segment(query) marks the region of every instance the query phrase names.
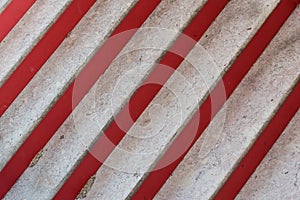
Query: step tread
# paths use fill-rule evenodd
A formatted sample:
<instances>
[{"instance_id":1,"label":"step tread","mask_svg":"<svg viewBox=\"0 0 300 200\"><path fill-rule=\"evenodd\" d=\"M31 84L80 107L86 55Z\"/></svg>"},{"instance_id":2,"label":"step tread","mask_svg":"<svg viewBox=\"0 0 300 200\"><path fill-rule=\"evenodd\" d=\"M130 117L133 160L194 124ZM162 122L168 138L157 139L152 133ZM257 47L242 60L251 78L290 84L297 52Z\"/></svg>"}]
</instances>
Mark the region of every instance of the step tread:
<instances>
[{"instance_id":1,"label":"step tread","mask_svg":"<svg viewBox=\"0 0 300 200\"><path fill-rule=\"evenodd\" d=\"M9 33L0 44L0 87L4 83L13 72L34 47L47 31L55 21L62 13L73 0L38 0L33 5Z\"/></svg>"},{"instance_id":2,"label":"step tread","mask_svg":"<svg viewBox=\"0 0 300 200\"><path fill-rule=\"evenodd\" d=\"M281 0L232 0L226 6L150 104L129 130L126 135L94 176L83 198L90 199L129 199L187 124L191 133L196 133L197 127L189 122L216 84L228 70L270 14ZM114 119L122 126L122 120L130 120L128 116L120 117L119 113L127 104L129 99L152 71L168 49L174 44L179 35L208 0L163 0L124 48L108 69L103 69L103 73L96 83L46 145L36 156L30 165L3 199L35 198L42 199L52 199L86 155ZM241 82L179 165L153 199L212 199L250 148L270 121L300 79L300 23L300 8L299 5ZM92 7L10 106L0 118L0 172L26 140L81 71L105 42L123 36L119 33L110 39L109 36L138 0L111 1L99 0ZM300 155L298 150L300 109L296 115L238 195L237 199L256 199L299 198L298 176ZM0 88L9 77L73 0L46 1L40 0L34 4L0 44L0 83ZM76 98L76 92L82 92L82 82L76 80L72 95ZM0 0L0 14L4 9L11 0ZM90 154L100 154L108 148L101 146ZM163 76L165 70L174 70L158 65Z\"/></svg>"},{"instance_id":3,"label":"step tread","mask_svg":"<svg viewBox=\"0 0 300 200\"><path fill-rule=\"evenodd\" d=\"M204 4L206 0L199 1L197 0L175 0L167 0L161 2L151 15L142 26L145 29L140 29L129 42L119 55L125 54L114 61L101 77L88 94L59 129L50 141L44 148L43 155L35 166L27 169L13 188L7 195L8 197L15 196L25 192L30 196L33 192L42 196L53 197L53 195L65 180L71 171L81 158L85 152L86 148L85 144L90 145L100 132L112 118L112 113L108 112L109 106L109 97L114 91L114 87L119 79L127 71L131 72L130 80L125 81L126 90L121 90L115 94L117 102L112 108L114 113L118 112L129 97L137 88L139 84L150 72L164 53L175 40L183 29L190 21L196 13ZM160 30L146 27L160 27L166 29L170 29L173 31L167 31L168 35L160 35ZM36 185L36 181L44 178L40 177L47 177L48 181L42 184ZM129 52L133 49L142 49L146 47L152 47L158 49L137 51ZM100 124L95 123L94 116L101 117ZM93 105L94 98L98 98L97 106ZM189 13L183 16L179 13ZM60 139L63 134L64 140ZM99 112L97 116L94 112ZM74 120L77 122L75 127ZM192 7L186 5L195 5ZM88 126L89 129L83 128ZM152 37L149 37L150 33Z\"/></svg>"},{"instance_id":4,"label":"step tread","mask_svg":"<svg viewBox=\"0 0 300 200\"><path fill-rule=\"evenodd\" d=\"M73 30L69 37L67 37L59 47L20 94L17 98L0 118L0 131L3 137L0 138L0 144L2 148L0 152L0 168L1 170L18 148L42 119L43 117L70 83L84 66L88 59L92 56L96 49L100 47L108 36L130 9L137 0L127 0L121 4L114 1L98 1L88 13Z\"/></svg>"},{"instance_id":5,"label":"step tread","mask_svg":"<svg viewBox=\"0 0 300 200\"><path fill-rule=\"evenodd\" d=\"M259 166L239 193L236 198L237 200L250 199L299 199L300 197L299 183L300 165L300 153L299 149L300 139L300 109L298 111L277 141L268 153Z\"/></svg>"},{"instance_id":6,"label":"step tread","mask_svg":"<svg viewBox=\"0 0 300 200\"><path fill-rule=\"evenodd\" d=\"M117 149L113 152L104 165L98 171L95 182L91 190L87 196L91 198L106 198L113 194L118 198L123 199L127 197L138 184L144 175L143 171L145 171L155 162L157 157L174 137L175 133L180 131L187 120L197 108L198 101L202 100L207 90L205 84L200 84L205 78L210 87L229 66L237 56L240 48L244 47L254 34L267 16L266 12L272 12L272 6L266 11L267 4L256 1L256 7L252 7L257 13L250 18L252 10L243 6L249 1L232 1L224 10L208 30L209 35L199 41L208 51L223 72L217 72L213 70L211 65L197 61L200 55L193 51L187 56L187 60L196 60L198 66L197 70L201 70L201 76L197 76L194 69L185 62L179 67L178 72L181 72L188 80L192 80L192 88L189 88L183 81L173 76L166 85L179 93L178 97L181 101L183 115L182 120L175 118L176 121L170 122L161 128L162 123L158 122L166 116L164 115L173 116L177 113L175 98L168 94L167 90L162 90L157 96L150 106L146 110L143 115L131 129L119 145L119 150ZM227 60L223 57L218 56L221 49L225 46L231 46L227 43L233 44L228 39L234 38L238 47L232 46L226 49L229 54ZM147 119L150 112L155 119L146 130L142 127ZM239 19L234 18L232 9L239 13L244 23L240 26L234 26L240 22ZM137 139L135 136L140 136L145 137L158 132L159 137L152 138L148 140ZM196 102L189 98L188 94L192 93L191 89L199 96L196 96ZM161 109L155 109L155 104L164 105L166 112L161 111ZM138 153L148 153L158 149L158 151L145 157ZM245 32L250 25L254 25L250 33ZM136 155L126 154L121 150L137 153ZM223 31L217 31L221 23ZM273 1L273 8L276 6L278 1ZM262 11L257 11L258 6ZM230 22L225 23L226 19ZM232 29L233 26L238 29ZM240 34L241 32L246 34ZM214 45L209 44L214 43Z\"/></svg>"},{"instance_id":7,"label":"step tread","mask_svg":"<svg viewBox=\"0 0 300 200\"><path fill-rule=\"evenodd\" d=\"M173 199L197 198L200 197L206 199L212 198L217 190L219 189L230 174L238 162L245 154L259 135L265 125L267 124L286 97L299 80L300 76L299 65L299 42L296 30L299 25L299 7L290 17L276 36L226 103L222 109L217 115L196 143L159 192L154 199L163 199L167 196Z\"/></svg>"}]
</instances>

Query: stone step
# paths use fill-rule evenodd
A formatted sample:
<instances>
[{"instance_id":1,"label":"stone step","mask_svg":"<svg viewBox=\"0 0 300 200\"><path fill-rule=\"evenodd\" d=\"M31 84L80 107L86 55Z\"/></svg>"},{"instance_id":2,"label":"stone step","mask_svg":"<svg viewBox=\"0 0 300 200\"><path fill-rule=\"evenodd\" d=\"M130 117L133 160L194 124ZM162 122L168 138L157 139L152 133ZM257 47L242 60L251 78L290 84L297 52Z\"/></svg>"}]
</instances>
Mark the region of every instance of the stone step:
<instances>
[{"instance_id":1,"label":"stone step","mask_svg":"<svg viewBox=\"0 0 300 200\"><path fill-rule=\"evenodd\" d=\"M128 112L128 104L124 107L114 119L106 130L104 136L102 133L97 141L90 149L91 152L98 148L100 143L100 151L104 153L100 155L102 160L105 160L113 150L115 146L119 143L137 118L140 115L155 96L163 85L178 67L195 44L195 41L190 39L192 38L198 41L204 34L211 24L223 9L228 2L227 0L220 1L208 1L201 9L169 50L163 57L152 72L145 80L143 84L155 81L158 81L159 88L156 83L155 88L151 87L150 89L144 90L142 85L131 98L130 103L130 116ZM85 184L94 173L101 167L102 163L96 160L93 155L89 152L80 163L72 175L68 179L56 196L56 199L65 198L75 198ZM106 137L113 141L114 145L109 144ZM170 69L163 67L163 73L162 70L162 66L170 67ZM144 94L139 93L143 90ZM137 101L132 99L139 99ZM121 121L121 126L119 127L120 123Z\"/></svg>"},{"instance_id":2,"label":"stone step","mask_svg":"<svg viewBox=\"0 0 300 200\"><path fill-rule=\"evenodd\" d=\"M103 75L75 111L58 131L45 148L43 155L35 166L28 169L8 194L8 198L12 195L17 195L25 191L29 196L33 195L23 186L22 179L27 180L26 186L30 185L27 179L27 173L32 179L31 191L43 198L51 198L67 177L74 166L85 152L86 145L80 145L81 139L77 137L79 133L86 140L89 145L95 138L101 129L95 124L91 124L93 115L88 114L96 107L92 106L96 89L98 97L107 102L108 94L113 93L115 85L125 72L129 70L134 74L132 81L127 83L127 90L124 90L125 94L116 94L118 101L112 111L117 112L125 101L133 92L137 88L139 83L148 75L158 61L169 47L176 39L184 28L188 25L191 20L206 1L184 0L186 1L171 1L162 1L159 5L123 50L119 56ZM104 129L105 123L109 123L114 113L106 112L103 113L102 108L107 109L107 103L98 108L103 114L101 122L104 122L100 126ZM74 117L82 117L79 127L83 121L88 128L83 134L70 124L74 124ZM48 178L53 180L43 184L35 185L36 177L42 177L43 174L48 176ZM156 48L153 50L147 50L147 55L145 50L137 52L131 49L143 49L146 48ZM51 168L44 174L44 165L43 162L47 162L47 166ZM57 166L58 161L54 157L65 160ZM162 30L159 28L166 29L167 34L159 34ZM61 153L68 155L68 160L61 156ZM41 93L39 98L45 97L45 93ZM39 76L40 71L30 84ZM32 191L32 185L38 186ZM87 47L87 41L85 41L85 50ZM50 155L51 159L44 159ZM179 13L188 13L183 16ZM61 76L66 74L66 72L62 72ZM97 11L100 15L104 12ZM70 134L64 134L67 130ZM61 140L62 134L65 139ZM58 138L61 143L56 142ZM95 22L90 22L90 24L95 24ZM187 6L193 4L193 7ZM146 28L148 27L157 27L155 28ZM42 72L46 67L44 65ZM45 79L45 73L42 77ZM42 166L42 170L38 169ZM22 190L18 189L20 186Z\"/></svg>"},{"instance_id":3,"label":"stone step","mask_svg":"<svg viewBox=\"0 0 300 200\"><path fill-rule=\"evenodd\" d=\"M3 114L39 70L46 62L51 56L58 47L81 19L91 7L95 2L95 0L74 0L70 4L55 22L47 31L30 52L18 65L14 71L0 88L0 116L4 115ZM10 5L9 9L5 11L6 17L1 15L0 19L0 23L3 18L11 17L16 15L16 13L10 13L19 5L11 4ZM6 26L1 27L0 34L0 40L3 33L6 31L1 29L6 28L10 26L6 24ZM23 2L27 4L29 1Z\"/></svg>"},{"instance_id":4,"label":"stone step","mask_svg":"<svg viewBox=\"0 0 300 200\"><path fill-rule=\"evenodd\" d=\"M222 79L240 57L251 53L244 50L254 37L261 33L263 23L279 4L280 0L231 0L224 9L213 0L165 0L152 2L132 0L116 1L98 0L91 8L42 67L37 72L15 100L11 99L12 104L3 110L0 104L0 198L8 199L74 199L80 189L77 199L138 199L143 198L135 194L154 167L164 167L178 159L196 136L198 126L192 120L201 118L197 111ZM213 199L230 175L270 121L300 79L299 62L299 17L300 11L298 7L216 116L211 118L211 123L153 199ZM0 88L7 81L56 21L74 0L47 1L41 0L35 3L0 44ZM300 194L297 186L297 160L290 160L297 152L297 139L293 144L293 153L288 146L285 151L280 147L288 141L279 140L274 147L285 163L267 157L243 189L237 199L245 199L250 195L252 199L274 197L286 194L279 190L291 191L292 197L297 199ZM160 160L186 128L191 134L185 140L187 146L179 147L178 154L162 166ZM144 89L146 96L156 95L149 105L144 102L140 109L130 98L139 92L139 87L154 83L164 86L159 90ZM164 65L165 54L169 50L185 58L178 68ZM217 112L219 104L227 100L225 88L216 99L212 98L212 111ZM197 23L200 29L208 31L186 37L179 34L187 30L198 30ZM271 165L279 162L284 165L284 174L280 174L282 166L273 169L272 173L279 176L269 176ZM211 17L203 15L203 22L195 20L202 11ZM0 0L0 13L5 7L7 0ZM144 18L137 15L146 4L150 7L144 8ZM208 19L222 11L212 24ZM253 58L249 55L249 60L244 59L246 69ZM142 28L121 32L131 27L138 28L143 23ZM256 43L258 53L264 50ZM278 184L289 180L286 187ZM193 47L196 42L190 38L199 38L199 42ZM275 185L268 185L266 181L274 181ZM217 2L225 5L227 0ZM278 188L279 192L269 192ZM294 119L290 124L297 124Z\"/></svg>"},{"instance_id":5,"label":"stone step","mask_svg":"<svg viewBox=\"0 0 300 200\"><path fill-rule=\"evenodd\" d=\"M250 199L299 199L300 195L299 182L300 162L300 153L299 149L300 139L300 109L298 111L277 141L256 170L240 192L236 198L237 200Z\"/></svg>"},{"instance_id":6,"label":"stone step","mask_svg":"<svg viewBox=\"0 0 300 200\"><path fill-rule=\"evenodd\" d=\"M84 76L84 89L79 91L79 95L76 95L75 102L72 96L73 88L75 85L74 81L70 84L68 88L54 105L51 109L26 140L6 165L0 174L0 196L5 195L30 164L35 155L41 150L55 133L55 132L67 118L70 114L75 104L77 105L84 96L101 75L108 67L111 62L115 58L135 32L135 31L126 34L125 39L118 40L118 43L112 43L106 42L89 62L85 68L80 73L76 79L81 80ZM159 3L159 0L147 1L149 0L142 0L137 3L130 12L111 34L115 35L125 31L134 29L140 27L147 18ZM81 0L74 0L68 9L63 15L63 16L68 18L73 15L72 21L74 26L76 25L74 18L78 20L84 15L93 4L94 0L89 0L85 1ZM61 26L67 21L64 17L64 22L59 24ZM70 24L65 24L71 29ZM81 8L79 14L77 8ZM65 27L57 29L63 29L65 32ZM48 36L49 31L43 39ZM53 33L53 28L50 29ZM33 56L34 59L37 56Z\"/></svg>"},{"instance_id":7,"label":"stone step","mask_svg":"<svg viewBox=\"0 0 300 200\"><path fill-rule=\"evenodd\" d=\"M71 2L71 0L39 0L30 8L22 18L14 27L4 39L0 44L0 87L4 83L22 61L29 53L43 36L55 21L64 11Z\"/></svg>"},{"instance_id":8,"label":"stone step","mask_svg":"<svg viewBox=\"0 0 300 200\"><path fill-rule=\"evenodd\" d=\"M230 98L227 100L226 105L217 115L198 141L196 143L159 192L155 199L165 199L167 196L173 199L197 199L200 197L204 199L213 198L216 193L241 159L249 149L284 100L299 80L300 76L299 65L299 42L297 30L299 27L297 21L299 21L299 8L297 8L268 47Z\"/></svg>"},{"instance_id":9,"label":"stone step","mask_svg":"<svg viewBox=\"0 0 300 200\"><path fill-rule=\"evenodd\" d=\"M76 75L82 69L89 58L93 54L96 49L100 47L121 19L124 17L135 1L133 0L128 0L127 4L118 4L114 5L115 2L97 2L89 12L60 46L37 74L3 115L0 120L0 124L4 124L0 128L3 137L0 142L2 149L0 159L0 170L4 166L18 148L24 141L50 108L71 81L75 79ZM99 30L99 26L104 28Z\"/></svg>"},{"instance_id":10,"label":"stone step","mask_svg":"<svg viewBox=\"0 0 300 200\"><path fill-rule=\"evenodd\" d=\"M207 36L200 40L199 44L203 46L209 53L216 65L216 69L213 68L214 64L203 58L208 56L197 49L193 50L187 57L187 62L182 63L178 70L183 77L173 75L166 85L167 89L161 91L152 103L146 110L136 124L130 130L120 144L97 173L94 185L88 195L89 198L105 199L113 194L118 199L123 199L128 198L146 174L147 170L155 163L168 145L187 122L212 87L228 69L232 63L262 24L268 15L277 4L276 0L263 3L259 1L252 2L252 10L246 6L248 2L244 1L231 1L207 32ZM161 105L165 110L159 109L154 105ZM171 116L172 120L163 124L164 120L170 119ZM192 82L184 84L185 79ZM196 63L193 68L190 63ZM240 18L232 17L237 14ZM226 47L226 54L222 53ZM218 31L221 24L222 30ZM251 30L246 31L251 25ZM180 112L182 115L175 115ZM233 42L237 46L232 46ZM178 105L183 106L178 109ZM198 94L194 96L189 94ZM266 11L268 7L268 14ZM243 26L241 23L243 19Z\"/></svg>"}]
</instances>

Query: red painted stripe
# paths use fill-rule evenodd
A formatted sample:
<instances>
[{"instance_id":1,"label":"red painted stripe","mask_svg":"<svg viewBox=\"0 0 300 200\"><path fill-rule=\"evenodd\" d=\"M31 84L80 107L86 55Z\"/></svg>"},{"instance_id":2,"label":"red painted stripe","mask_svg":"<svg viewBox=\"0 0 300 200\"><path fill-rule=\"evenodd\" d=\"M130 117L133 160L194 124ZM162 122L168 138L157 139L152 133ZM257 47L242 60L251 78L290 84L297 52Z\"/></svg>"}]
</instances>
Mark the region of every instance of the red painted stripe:
<instances>
[{"instance_id":1,"label":"red painted stripe","mask_svg":"<svg viewBox=\"0 0 300 200\"><path fill-rule=\"evenodd\" d=\"M227 4L228 0L209 0L204 6L176 42L171 49L180 48L183 55L187 55L190 50L192 49L196 42L187 43L183 43L185 35L187 35L195 40L199 40L210 25ZM56 196L56 199L62 199L66 197L71 199L75 198L84 185L93 174L101 167L102 163L89 153L88 153L80 164L63 186ZM116 123L124 111L123 109L121 112L105 132L105 134L100 138L91 151L97 152L101 152L101 160L105 160L113 150L115 146L110 144L112 143L116 145L119 143L126 133L124 129L129 130L131 124L126 124L126 128L124 126L122 131ZM134 95L130 104L132 106L130 110L134 111L133 118L137 119L161 88L160 84L145 88L147 89L140 88ZM184 58L168 52L161 61L160 63L171 67L175 69L180 65ZM160 76L160 71L156 68L148 78L148 81L152 77ZM165 83L172 74L164 74L163 81Z\"/></svg>"},{"instance_id":2,"label":"red painted stripe","mask_svg":"<svg viewBox=\"0 0 300 200\"><path fill-rule=\"evenodd\" d=\"M134 33L135 32L131 32L128 37L113 46L107 43L99 50L91 61L87 65L77 78L80 80L85 80L80 91L76 96L75 103L72 95L74 84L74 82L70 85L66 91L36 128L18 150L12 158L6 165L0 173L0 198L4 196L9 190L26 169L36 154L42 149L55 133L56 131L66 119L72 111L72 106L76 106L88 91L122 49L126 44ZM139 28L160 2L160 0L140 0L119 25L112 34L113 35L132 29ZM73 5L77 8L87 8L87 5L90 5L96 1L81 0ZM68 17L76 17L69 11L67 15ZM70 199L66 197L62 199ZM32 58L33 59L37 59L36 57Z\"/></svg>"},{"instance_id":3,"label":"red painted stripe","mask_svg":"<svg viewBox=\"0 0 300 200\"><path fill-rule=\"evenodd\" d=\"M13 101L18 94L26 85L42 66L62 42L66 36L75 26L95 2L95 0L74 0L70 5L44 36L11 76L0 89L0 117L6 109ZM12 162L13 165L8 165L1 171L0 176L0 197L2 197L10 188L19 176L21 171L21 168L25 166L27 162L22 163L20 162ZM25 151L19 155L24 156L25 153L28 153L27 157L33 155ZM30 144L34 146L37 143L35 142ZM14 166L10 169L9 166Z\"/></svg>"},{"instance_id":4,"label":"red painted stripe","mask_svg":"<svg viewBox=\"0 0 300 200\"><path fill-rule=\"evenodd\" d=\"M28 10L34 4L36 0L13 0L5 9L0 15L0 43L5 37L18 22Z\"/></svg>"},{"instance_id":5,"label":"red painted stripe","mask_svg":"<svg viewBox=\"0 0 300 200\"><path fill-rule=\"evenodd\" d=\"M182 147L186 147L187 143L186 138L189 138L190 133L189 130L189 125L196 121L195 115L189 124L177 138L156 166L156 168L150 173L132 198L137 200L142 199L151 199L153 198L183 159L190 149L201 135L202 133L209 124L211 120L221 108L226 101L221 98L219 102L214 102L214 111L211 110L211 99L215 99L218 95L222 93L223 84L224 84L227 98L231 95L234 90L256 61L257 59L267 46L283 24L295 8L296 4L291 1L285 0L281 1L254 37L250 42L242 53L224 76L221 82L218 83L216 87L202 105L199 110L201 118L196 136L191 144L190 144L188 149L182 149ZM161 168L174 154L178 155L178 151L183 153L178 159L166 167Z\"/></svg>"},{"instance_id":6,"label":"red painted stripe","mask_svg":"<svg viewBox=\"0 0 300 200\"><path fill-rule=\"evenodd\" d=\"M53 25L39 42L18 67L5 83L1 86L0 91L0 118L6 110L29 82L54 52L62 42L67 35L76 25L84 15L95 2L97 0L74 0L68 7L65 11Z\"/></svg>"},{"instance_id":7,"label":"red painted stripe","mask_svg":"<svg viewBox=\"0 0 300 200\"><path fill-rule=\"evenodd\" d=\"M251 148L225 183L221 189L218 193L215 198L216 200L229 199L234 199L250 177L269 151L273 145L277 140L297 111L300 107L300 82L297 85L273 118L257 140Z\"/></svg>"}]
</instances>

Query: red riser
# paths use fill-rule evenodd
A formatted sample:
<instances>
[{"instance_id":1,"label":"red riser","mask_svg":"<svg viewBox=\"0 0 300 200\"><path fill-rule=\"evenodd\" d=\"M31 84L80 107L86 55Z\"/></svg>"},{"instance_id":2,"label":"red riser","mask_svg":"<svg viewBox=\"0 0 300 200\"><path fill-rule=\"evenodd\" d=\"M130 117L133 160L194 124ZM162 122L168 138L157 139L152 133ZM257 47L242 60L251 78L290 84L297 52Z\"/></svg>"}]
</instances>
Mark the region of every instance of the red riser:
<instances>
[{"instance_id":1,"label":"red riser","mask_svg":"<svg viewBox=\"0 0 300 200\"><path fill-rule=\"evenodd\" d=\"M35 2L37 0L13 0L4 10L0 15L0 42L2 42L2 41L5 37L18 22L23 16L30 8Z\"/></svg>"},{"instance_id":2,"label":"red riser","mask_svg":"<svg viewBox=\"0 0 300 200\"><path fill-rule=\"evenodd\" d=\"M209 124L211 120L221 108L226 101L221 97L219 102L214 102L214 111L211 110L211 99L217 99L218 94L222 93L222 88L224 83L227 98L232 94L235 89L267 46L296 7L296 2L285 0L281 1L260 29L228 71L224 76L221 82L219 82L213 91L201 106L199 110L201 118L196 136L191 144L186 141L190 134L189 129L189 124L195 123L196 118L195 116L174 142L156 166L156 167L148 176L139 188L132 198L133 200L148 199L152 199L160 189L183 159L188 152ZM160 166L165 166L163 164L179 153L181 155L178 159L166 167L160 169ZM188 150L186 148L188 144Z\"/></svg>"},{"instance_id":3,"label":"red riser","mask_svg":"<svg viewBox=\"0 0 300 200\"><path fill-rule=\"evenodd\" d=\"M76 106L92 86L126 44L130 37L128 37L112 49L110 45L105 45L88 64L83 71L79 74L78 79L82 79L86 80L84 85L85 89L80 91L81 93L77 95L74 103L72 94L74 85L74 82L70 85L66 91L31 134L18 150L12 158L6 165L0 173L0 198L2 198L9 190L26 169L34 157L47 143L70 114L74 106ZM146 0L140 0L120 24L112 34L113 35L129 30L139 28L152 12L161 0L154 0L150 1ZM79 5L74 2L80 2L80 9L91 7L95 0L75 0L68 9L72 8L72 10L67 12L67 11L63 14L64 16L74 18L74 13L70 12L74 9L75 12ZM29 59L36 59L37 53ZM62 28L65 28L66 24L61 22L63 26ZM53 34L60 32L60 30L56 30ZM50 56L53 53L55 49L48 55ZM99 62L99 57L104 58ZM86 76L89 75L89 78L81 78ZM131 36L135 33L134 32L130 32ZM102 63L105 66L99 67ZM40 53L41 49L36 52Z\"/></svg>"},{"instance_id":4,"label":"red riser","mask_svg":"<svg viewBox=\"0 0 300 200\"><path fill-rule=\"evenodd\" d=\"M97 0L74 0L68 7L65 11L43 37L17 68L14 72L5 83L1 86L0 91L0 117L2 116L18 95L26 86L29 82L54 52L63 41L67 35L76 25L89 9Z\"/></svg>"},{"instance_id":5,"label":"red riser","mask_svg":"<svg viewBox=\"0 0 300 200\"><path fill-rule=\"evenodd\" d=\"M3 102L7 105L11 104L15 98L22 90L30 80L62 42L66 36L75 26L95 2L95 0L74 0L70 5L31 52L7 81L0 89L0 117L8 106L4 106ZM39 145L42 141L34 139L21 147L7 165L2 170L0 173L0 199L5 195L28 166L31 161L39 150L37 148L42 149ZM32 73L29 69L30 67L35 68ZM46 127L51 130L51 126L49 123ZM81 10L78 10L78 6L80 6ZM31 152L27 149L33 150ZM42 132L38 133L42 135Z\"/></svg>"},{"instance_id":6,"label":"red riser","mask_svg":"<svg viewBox=\"0 0 300 200\"><path fill-rule=\"evenodd\" d=\"M171 49L181 48L183 55L187 55L188 53L205 32L210 25L227 4L228 0L224 0L220 1L210 0L204 6L183 33L183 35L179 37ZM88 153L84 159L63 186L57 195L57 199L63 199L63 197L71 198L75 198L82 188L92 175L94 175L101 166L103 164L100 162L89 153ZM115 121L114 120L105 133L97 142L91 151L94 152L101 152L101 155L95 153L101 157L101 160L105 160L114 149L115 146L110 144L112 143L116 145L120 142L126 133L124 131L124 126L121 131L116 122L124 111L122 110ZM141 88L137 91L133 97L133 101L130 102L130 110L134 110L133 117L135 120L140 115L158 92L162 86L155 85L151 85L151 87ZM161 61L160 63L171 67L175 69L180 65L184 58L168 52ZM187 35L197 41L193 43L189 43L182 47L182 41L186 34ZM148 78L159 76L159 71L155 69ZM166 77L164 74L165 83L172 74L168 74ZM126 129L129 130L131 124L126 124Z\"/></svg>"},{"instance_id":7,"label":"red riser","mask_svg":"<svg viewBox=\"0 0 300 200\"><path fill-rule=\"evenodd\" d=\"M225 183L221 189L218 193L215 198L217 200L230 199L234 199L264 158L289 123L300 107L300 84L298 83L297 85L273 118L254 144Z\"/></svg>"}]
</instances>

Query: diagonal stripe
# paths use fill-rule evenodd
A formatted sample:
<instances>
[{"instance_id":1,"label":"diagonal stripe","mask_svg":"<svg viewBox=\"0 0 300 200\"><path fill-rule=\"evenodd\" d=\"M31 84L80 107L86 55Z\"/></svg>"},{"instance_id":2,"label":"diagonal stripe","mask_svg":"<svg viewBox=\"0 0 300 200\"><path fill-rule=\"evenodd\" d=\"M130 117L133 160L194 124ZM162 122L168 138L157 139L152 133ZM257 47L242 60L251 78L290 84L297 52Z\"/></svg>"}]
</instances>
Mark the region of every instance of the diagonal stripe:
<instances>
[{"instance_id":1,"label":"diagonal stripe","mask_svg":"<svg viewBox=\"0 0 300 200\"><path fill-rule=\"evenodd\" d=\"M101 167L102 163L95 159L91 154L87 154L87 155L78 167L64 185L61 190L57 195L56 198L64 197L66 195L71 198L75 198L78 193L83 186L92 175ZM196 40L199 40L204 33L217 16L224 8L228 1L224 0L222 1L208 1L193 20L183 33L191 37ZM97 143L94 147L92 151L101 148L103 155L104 160L113 150L112 145L107 145L107 136L113 144L118 144L125 134L124 130L120 130L120 129L114 120L106 131L105 135L99 139ZM154 87L151 91L147 91L147 96L145 96L138 91L135 97L139 104L135 104L136 106L132 109L136 111L133 118L137 118L143 111L151 101L161 88L162 87ZM172 67L176 69L184 59L183 57L179 57L171 53L167 53L163 58L159 64L165 64ZM184 49L183 56L187 55L188 53L193 47L195 43L189 44L184 44ZM180 36L172 48L178 48L182 49L182 41L185 36ZM154 76L157 76L159 72L154 70L152 74L150 75L146 81L150 79ZM162 82L166 82L172 74L169 73ZM131 127L126 125L128 129Z\"/></svg>"},{"instance_id":2,"label":"diagonal stripe","mask_svg":"<svg viewBox=\"0 0 300 200\"><path fill-rule=\"evenodd\" d=\"M35 2L37 0L13 0L5 9L0 15L0 43L4 38L17 23L27 11Z\"/></svg>"},{"instance_id":3,"label":"diagonal stripe","mask_svg":"<svg viewBox=\"0 0 300 200\"><path fill-rule=\"evenodd\" d=\"M64 39L66 36L75 26L95 2L95 0L74 0L62 15L55 23L46 34L33 50L26 58L15 72L10 78L0 89L0 116L1 116L14 99L23 88L46 61ZM1 181L0 197L5 195L12 186L17 179L21 172L15 166L6 172L7 169L3 169L0 174L1 178L4 182ZM22 162L22 164L16 166L20 168L27 166L27 162ZM34 69L34 72L29 72L28 68ZM80 6L81 10L78 10L78 6ZM22 154L22 158L25 159Z\"/></svg>"},{"instance_id":4,"label":"diagonal stripe","mask_svg":"<svg viewBox=\"0 0 300 200\"><path fill-rule=\"evenodd\" d=\"M277 140L285 128L296 113L300 106L300 83L298 82L297 86L296 86L278 111L257 140L242 160L238 165L234 171L229 177L223 186L217 194L215 198L216 200L227 199L234 199L244 185L261 162L265 156L269 151L273 145Z\"/></svg>"},{"instance_id":5,"label":"diagonal stripe","mask_svg":"<svg viewBox=\"0 0 300 200\"><path fill-rule=\"evenodd\" d=\"M0 15L6 7L10 4L12 0L1 0L0 3Z\"/></svg>"},{"instance_id":6,"label":"diagonal stripe","mask_svg":"<svg viewBox=\"0 0 300 200\"><path fill-rule=\"evenodd\" d=\"M279 3L279 4L267 20L232 66L228 72L224 75L223 80L217 84L217 85L210 95L201 106L199 110L201 116L201 120L199 123L199 127L197 135L192 143L189 147L175 162L164 168L151 172L134 195L133 195L132 199L152 199L172 173L179 164L190 149L201 135L210 122L211 116L215 116L225 102L221 97L217 105L214 103L215 110L211 111L211 97L218 96L219 90L222 90L222 81L226 89L226 96L229 97L257 59L267 46L283 24L296 7L296 3L291 1L286 0ZM185 139L189 134L189 124L187 126L174 142L169 149L156 166L158 167L171 157L174 152L180 151L180 147L185 143ZM191 122L195 121L194 117Z\"/></svg>"},{"instance_id":7,"label":"diagonal stripe","mask_svg":"<svg viewBox=\"0 0 300 200\"><path fill-rule=\"evenodd\" d=\"M70 114L74 105L72 94L74 85L74 81L42 121L31 134L18 150L12 158L3 169L0 174L0 197L4 196L9 190L28 166L34 157L44 146L48 142L55 132ZM124 31L140 27L159 3L160 0L151 1L143 0L138 2L134 8L130 12L119 25L111 35L114 35ZM98 73L92 73L93 77L89 77L85 85L85 90L80 92L80 97L76 103L75 101L76 106L84 96L89 89L105 70L125 45L130 38L134 33L134 32L125 40L124 40L115 47L114 52L107 51L111 53L106 58L104 68L93 68L87 66L79 75L79 77L83 77L87 74L91 75L90 71ZM89 6L85 1L81 0L83 7ZM106 51L100 49L99 54L105 53ZM77 9L78 4L74 4L74 9ZM93 59L89 62L96 62L98 61ZM72 16L72 13L68 13L67 16ZM108 47L111 45L106 45ZM94 66L90 64L89 66Z\"/></svg>"},{"instance_id":8,"label":"diagonal stripe","mask_svg":"<svg viewBox=\"0 0 300 200\"><path fill-rule=\"evenodd\" d=\"M298 7L290 16L265 50L255 63L229 98L181 162L153 199L163 199L169 196L175 198L185 197L186 198L193 198L213 199L216 193L222 186L228 177L254 143L298 82L300 80L299 61L300 55L297 48L300 44L300 40L297 40L297 33L299 17L300 17ZM197 132L194 131L189 133L192 135Z\"/></svg>"},{"instance_id":9,"label":"diagonal stripe","mask_svg":"<svg viewBox=\"0 0 300 200\"><path fill-rule=\"evenodd\" d=\"M0 64L0 88L10 76L17 68L35 46L65 10L69 6L73 0L40 0L35 2L32 6L20 20L3 40L0 45L0 57L2 62ZM27 70L30 72L30 69Z\"/></svg>"},{"instance_id":10,"label":"diagonal stripe","mask_svg":"<svg viewBox=\"0 0 300 200\"><path fill-rule=\"evenodd\" d=\"M74 0L70 5L44 36L29 54L18 67L5 83L1 86L0 91L0 115L1 117L18 95L34 76L43 65L49 58L62 42L67 35L75 26L95 2L95 0L90 0L86 1L80 0ZM80 6L80 10L78 9Z\"/></svg>"}]
</instances>

